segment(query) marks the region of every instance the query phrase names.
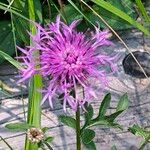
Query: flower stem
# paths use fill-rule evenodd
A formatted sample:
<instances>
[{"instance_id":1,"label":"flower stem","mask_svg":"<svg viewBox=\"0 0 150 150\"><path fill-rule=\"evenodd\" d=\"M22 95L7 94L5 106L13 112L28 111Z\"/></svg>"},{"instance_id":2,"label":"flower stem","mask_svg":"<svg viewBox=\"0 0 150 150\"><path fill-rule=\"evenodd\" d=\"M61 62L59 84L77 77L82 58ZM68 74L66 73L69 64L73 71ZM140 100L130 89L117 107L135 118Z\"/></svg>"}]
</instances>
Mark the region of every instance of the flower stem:
<instances>
[{"instance_id":1,"label":"flower stem","mask_svg":"<svg viewBox=\"0 0 150 150\"><path fill-rule=\"evenodd\" d=\"M41 126L41 109L40 105L42 97L41 91L40 93L38 90L38 89L42 89L42 79L41 75L37 74L36 74L31 78L29 86L29 96L28 111L28 115L27 122L28 124L33 126L37 128L40 128ZM35 6L35 0L27 0L28 7L29 19L33 21L36 21L36 13L35 15L36 10ZM38 144L30 142L28 138L26 136L25 146L25 150L38 150ZM29 26L30 28L30 33L33 35L35 35L37 31L36 30L36 26L30 22ZM40 61L36 58L39 58L39 51L36 51L33 55L33 57L37 59L37 61ZM30 45L33 45L32 40L30 37ZM38 2L39 3L41 1L37 0L36 3ZM40 66L34 66L37 68Z\"/></svg>"},{"instance_id":2,"label":"flower stem","mask_svg":"<svg viewBox=\"0 0 150 150\"><path fill-rule=\"evenodd\" d=\"M78 105L76 113L76 148L77 150L81 150L81 144L80 131L80 109Z\"/></svg>"}]
</instances>

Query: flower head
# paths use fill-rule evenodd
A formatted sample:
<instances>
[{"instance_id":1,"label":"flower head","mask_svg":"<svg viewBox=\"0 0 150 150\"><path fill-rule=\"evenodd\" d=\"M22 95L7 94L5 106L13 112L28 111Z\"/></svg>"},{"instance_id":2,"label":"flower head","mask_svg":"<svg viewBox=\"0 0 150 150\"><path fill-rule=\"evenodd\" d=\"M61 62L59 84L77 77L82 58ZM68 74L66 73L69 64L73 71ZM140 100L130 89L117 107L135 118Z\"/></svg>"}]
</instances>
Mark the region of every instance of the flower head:
<instances>
[{"instance_id":1,"label":"flower head","mask_svg":"<svg viewBox=\"0 0 150 150\"><path fill-rule=\"evenodd\" d=\"M47 88L43 90L44 96L42 102L42 104L48 99L52 108L52 102L57 92L64 95L63 103L65 110L67 102L75 111L78 105L84 106L85 102L90 102L96 95L96 90L94 87L92 82L96 79L100 84L101 89L104 89L107 85L107 75L106 66L110 67L109 73L113 73L115 70L115 65L113 64L114 58L100 52L96 48L103 46L109 45L113 44L108 40L108 31L100 31L99 28L95 27L95 32L91 32L90 38L88 37L82 32L77 32L75 29L79 21L78 20L73 22L68 26L60 21L60 16L58 16L55 23L52 23L47 26L47 28L43 28L39 25L37 25L37 31L38 31L36 35L31 35L33 43L33 46L28 47L28 51L21 49L25 56L23 60L26 65L26 69L22 70L22 77L21 81L25 80L33 75L33 74L38 73L45 77L50 77ZM82 87L84 90L84 98L80 98L76 95L78 87ZM40 52L40 62L37 63L35 57L33 60L32 56L38 49ZM39 63L41 67L37 69L35 69ZM70 93L74 91L75 95L73 97Z\"/></svg>"},{"instance_id":2,"label":"flower head","mask_svg":"<svg viewBox=\"0 0 150 150\"><path fill-rule=\"evenodd\" d=\"M27 134L27 138L33 143L39 143L42 139L43 141L44 135L41 129L34 128L30 128L29 130L28 128Z\"/></svg>"}]
</instances>

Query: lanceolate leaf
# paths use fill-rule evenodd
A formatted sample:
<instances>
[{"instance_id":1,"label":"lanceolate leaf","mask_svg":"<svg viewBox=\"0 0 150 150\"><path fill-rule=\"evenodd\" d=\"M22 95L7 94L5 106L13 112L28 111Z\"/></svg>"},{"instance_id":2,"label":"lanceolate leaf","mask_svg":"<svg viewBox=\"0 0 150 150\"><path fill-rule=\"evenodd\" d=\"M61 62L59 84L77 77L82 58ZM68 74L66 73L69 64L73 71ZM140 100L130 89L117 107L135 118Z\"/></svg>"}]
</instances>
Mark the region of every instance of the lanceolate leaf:
<instances>
[{"instance_id":1,"label":"lanceolate leaf","mask_svg":"<svg viewBox=\"0 0 150 150\"><path fill-rule=\"evenodd\" d=\"M100 126L109 127L122 129L122 126L116 123L111 121L108 119L102 119L98 121L93 121L85 128L89 128L95 126Z\"/></svg>"},{"instance_id":2,"label":"lanceolate leaf","mask_svg":"<svg viewBox=\"0 0 150 150\"><path fill-rule=\"evenodd\" d=\"M15 130L20 131L25 131L30 128L34 126L32 126L26 123L9 123L11 124L7 124L5 127L9 129L13 130L17 131Z\"/></svg>"},{"instance_id":3,"label":"lanceolate leaf","mask_svg":"<svg viewBox=\"0 0 150 150\"><path fill-rule=\"evenodd\" d=\"M106 113L107 109L110 105L111 98L111 94L109 93L106 95L105 96L101 104L99 109L99 113L97 118L101 118L104 117L105 113Z\"/></svg>"},{"instance_id":4,"label":"lanceolate leaf","mask_svg":"<svg viewBox=\"0 0 150 150\"><path fill-rule=\"evenodd\" d=\"M119 101L117 106L116 111L122 111L127 109L128 107L128 96L126 92L123 96L122 95Z\"/></svg>"}]
</instances>

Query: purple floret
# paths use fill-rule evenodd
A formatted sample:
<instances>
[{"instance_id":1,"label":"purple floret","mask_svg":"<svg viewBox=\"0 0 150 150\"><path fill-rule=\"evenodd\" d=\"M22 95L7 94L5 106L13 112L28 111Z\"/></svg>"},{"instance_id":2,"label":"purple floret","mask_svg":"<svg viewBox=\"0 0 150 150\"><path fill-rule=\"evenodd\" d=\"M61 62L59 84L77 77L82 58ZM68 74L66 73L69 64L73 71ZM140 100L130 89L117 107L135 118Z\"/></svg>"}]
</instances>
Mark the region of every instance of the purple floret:
<instances>
[{"instance_id":1,"label":"purple floret","mask_svg":"<svg viewBox=\"0 0 150 150\"><path fill-rule=\"evenodd\" d=\"M99 28L95 27L95 32L92 32L88 38L83 32L77 32L75 29L79 21L79 20L72 22L69 26L60 21L60 16L58 16L55 23L51 23L45 28L44 28L37 24L37 35L30 35L32 39L33 44L25 49L19 48L24 54L22 58L25 68L21 70L21 82L31 77L35 74L40 74L44 77L50 77L47 88L43 90L42 89L44 96L42 101L42 105L48 99L51 107L53 107L52 102L54 100L58 93L64 95L63 102L63 107L66 111L66 104L69 104L72 109L76 110L78 106L84 107L85 102L91 103L92 99L97 97L97 89L93 88L93 84L96 84L90 81L96 79L100 83L101 89L104 89L108 84L107 78L108 72L106 71L106 67L100 67L103 66L107 66L112 69L108 73L113 73L116 69L114 62L115 58L102 53L95 50L99 47L113 44L108 40L108 31L100 31ZM84 97L80 98L76 95L73 96L70 94L73 89L77 94L76 89L81 86L84 90ZM33 58L33 52L35 55L37 50L39 50L40 59L36 62L36 58ZM40 64L40 68L36 66Z\"/></svg>"}]
</instances>

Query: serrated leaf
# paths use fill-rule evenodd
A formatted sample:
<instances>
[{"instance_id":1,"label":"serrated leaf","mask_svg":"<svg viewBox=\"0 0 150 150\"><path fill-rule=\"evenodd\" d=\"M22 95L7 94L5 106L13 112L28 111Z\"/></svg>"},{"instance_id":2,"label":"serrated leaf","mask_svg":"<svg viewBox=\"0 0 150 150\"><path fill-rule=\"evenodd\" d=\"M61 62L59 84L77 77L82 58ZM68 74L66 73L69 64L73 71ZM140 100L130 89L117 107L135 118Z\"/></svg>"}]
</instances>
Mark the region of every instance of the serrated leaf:
<instances>
[{"instance_id":1,"label":"serrated leaf","mask_svg":"<svg viewBox=\"0 0 150 150\"><path fill-rule=\"evenodd\" d=\"M92 141L95 136L95 132L93 130L89 129L85 129L82 131L81 138L83 143L88 144Z\"/></svg>"},{"instance_id":2,"label":"serrated leaf","mask_svg":"<svg viewBox=\"0 0 150 150\"><path fill-rule=\"evenodd\" d=\"M106 113L107 109L110 105L111 98L111 94L109 93L107 94L106 94L101 104L99 109L99 113L97 118L101 118L104 117L105 113Z\"/></svg>"},{"instance_id":3,"label":"serrated leaf","mask_svg":"<svg viewBox=\"0 0 150 150\"><path fill-rule=\"evenodd\" d=\"M53 141L54 137L48 137L44 140L49 143Z\"/></svg>"},{"instance_id":4,"label":"serrated leaf","mask_svg":"<svg viewBox=\"0 0 150 150\"><path fill-rule=\"evenodd\" d=\"M128 107L128 96L126 92L123 96L122 95L119 101L117 106L116 111L122 111L127 109Z\"/></svg>"},{"instance_id":5,"label":"serrated leaf","mask_svg":"<svg viewBox=\"0 0 150 150\"><path fill-rule=\"evenodd\" d=\"M96 150L96 146L94 142L92 140L90 143L86 144L84 144L85 148L88 150Z\"/></svg>"},{"instance_id":6,"label":"serrated leaf","mask_svg":"<svg viewBox=\"0 0 150 150\"><path fill-rule=\"evenodd\" d=\"M76 129L76 120L74 118L67 116L62 115L60 116L59 117L60 121L66 125L72 128Z\"/></svg>"},{"instance_id":7,"label":"serrated leaf","mask_svg":"<svg viewBox=\"0 0 150 150\"><path fill-rule=\"evenodd\" d=\"M0 58L3 58L9 62L17 68L20 69L22 68L21 64L10 56L4 52L0 50Z\"/></svg>"},{"instance_id":8,"label":"serrated leaf","mask_svg":"<svg viewBox=\"0 0 150 150\"><path fill-rule=\"evenodd\" d=\"M11 130L24 131L32 127L34 127L26 123L9 123L11 124L7 124L5 127Z\"/></svg>"}]
</instances>

